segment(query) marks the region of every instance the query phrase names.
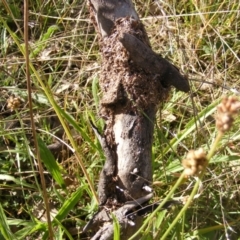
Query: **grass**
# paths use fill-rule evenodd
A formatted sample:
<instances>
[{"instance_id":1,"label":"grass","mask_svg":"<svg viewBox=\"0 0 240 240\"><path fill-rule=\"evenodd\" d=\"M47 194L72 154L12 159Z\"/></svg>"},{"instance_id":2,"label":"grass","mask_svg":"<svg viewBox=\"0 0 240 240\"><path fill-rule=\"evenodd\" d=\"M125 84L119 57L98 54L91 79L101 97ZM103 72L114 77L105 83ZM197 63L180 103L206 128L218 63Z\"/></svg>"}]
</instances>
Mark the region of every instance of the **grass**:
<instances>
[{"instance_id":1,"label":"grass","mask_svg":"<svg viewBox=\"0 0 240 240\"><path fill-rule=\"evenodd\" d=\"M90 20L86 1L66 1L62 2L50 1L29 1L29 51L32 100L32 110L28 108L27 76L25 58L23 7L20 2L13 0L5 0L0 3L0 93L0 225L1 239L46 239L50 236L46 217L43 190L46 190L49 210L55 235L53 239L80 239L80 231L97 209L97 203L94 197L100 171L104 162L104 157L100 146L91 128L90 119L102 130L104 122L98 117L99 99L98 75L100 68L99 48L94 28ZM240 4L238 0L210 1L168 1L144 1L136 0L135 4L148 33L153 49L173 62L180 70L188 75L191 85L191 94L186 94L172 90L167 101L159 106L155 129L153 149L154 187L154 201L162 200L176 187L175 183L179 181L180 185L174 192L174 198L188 198L198 180L191 178L180 181L179 177L183 169L181 161L191 149L203 148L208 153L218 132L215 126L215 110L223 95L239 95L240 73L239 60L240 42L239 38L240 24L239 10ZM233 128L222 137L201 181L199 190L196 186L198 197L184 210L173 228L168 228L181 211L182 206L173 207L170 211L158 211L144 222L143 239L160 239L169 231L167 239L238 239L240 232L238 222L240 218L239 207L240 136L239 127L240 119L237 115ZM34 117L46 188L42 187L35 153L36 143L32 137L29 115ZM55 142L58 137L63 143L62 149L52 156L45 147ZM15 108L6 107L15 98ZM117 240L118 228L114 236Z\"/></svg>"}]
</instances>

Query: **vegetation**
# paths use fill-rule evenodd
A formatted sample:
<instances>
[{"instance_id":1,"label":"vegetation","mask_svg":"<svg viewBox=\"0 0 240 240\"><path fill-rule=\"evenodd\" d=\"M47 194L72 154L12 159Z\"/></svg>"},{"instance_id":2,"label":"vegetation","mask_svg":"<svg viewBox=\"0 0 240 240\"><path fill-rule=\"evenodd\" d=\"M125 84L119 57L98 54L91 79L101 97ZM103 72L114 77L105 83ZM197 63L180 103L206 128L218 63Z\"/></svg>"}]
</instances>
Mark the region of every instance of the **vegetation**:
<instances>
[{"instance_id":1,"label":"vegetation","mask_svg":"<svg viewBox=\"0 0 240 240\"><path fill-rule=\"evenodd\" d=\"M90 120L102 131L105 124L98 114L100 94L98 86L98 73L100 69L100 57L97 36L90 18L86 0L78 1L29 1L29 17L24 26L24 10L23 1L9 0L2 0L0 4L0 184L0 239L48 239L54 233L54 239L79 239L83 227L96 211L98 206L95 192L98 182L99 173L103 165L104 157L101 147L91 127ZM152 160L154 172L154 202L166 200L170 197L188 203L174 206L167 210L157 210L147 218L142 229L143 239L238 239L240 232L239 219L240 185L240 146L239 115L235 116L235 121L231 129L218 137L222 129L216 128L215 119L216 109L223 96L239 95L240 73L240 37L240 3L236 0L211 1L135 0L136 8L147 30L153 49L172 61L184 73L188 75L191 86L191 93L187 94L172 89L166 102L160 106L155 127L155 135ZM183 173L182 159L186 159L190 150L201 148L207 153L206 158L209 164L204 165L200 175L187 178ZM32 134L31 115L35 118L36 136ZM29 66L31 84L27 83ZM119 231L116 221L116 240ZM26 41L26 27L29 32L29 36ZM25 63L28 55L31 63ZM27 55L26 42L29 47ZM80 239L88 239L82 235ZM32 107L28 107L31 100ZM29 98L29 89L32 93Z\"/></svg>"}]
</instances>

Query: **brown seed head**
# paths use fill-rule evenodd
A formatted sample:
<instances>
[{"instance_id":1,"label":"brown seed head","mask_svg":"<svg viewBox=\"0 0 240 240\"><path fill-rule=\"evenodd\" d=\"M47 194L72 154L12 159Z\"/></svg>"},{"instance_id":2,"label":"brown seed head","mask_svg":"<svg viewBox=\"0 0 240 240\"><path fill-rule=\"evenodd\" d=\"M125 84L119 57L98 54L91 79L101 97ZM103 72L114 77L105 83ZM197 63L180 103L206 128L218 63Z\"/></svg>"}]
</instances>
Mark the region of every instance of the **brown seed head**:
<instances>
[{"instance_id":1,"label":"brown seed head","mask_svg":"<svg viewBox=\"0 0 240 240\"><path fill-rule=\"evenodd\" d=\"M234 120L233 117L236 113L237 114L240 108L240 101L235 97L231 96L229 97L225 97L223 98L221 103L218 105L217 110L216 122L216 126L218 130L224 133L230 129L232 125Z\"/></svg>"},{"instance_id":2,"label":"brown seed head","mask_svg":"<svg viewBox=\"0 0 240 240\"><path fill-rule=\"evenodd\" d=\"M20 98L12 96L10 96L8 100L7 98L7 108L8 108L12 111L19 108L20 104L21 103Z\"/></svg>"},{"instance_id":3,"label":"brown seed head","mask_svg":"<svg viewBox=\"0 0 240 240\"><path fill-rule=\"evenodd\" d=\"M189 176L198 175L200 171L202 171L206 165L207 163L207 158L206 154L202 148L201 148L197 150L190 150L187 155L185 159L183 159L182 164L183 165L185 174Z\"/></svg>"}]
</instances>

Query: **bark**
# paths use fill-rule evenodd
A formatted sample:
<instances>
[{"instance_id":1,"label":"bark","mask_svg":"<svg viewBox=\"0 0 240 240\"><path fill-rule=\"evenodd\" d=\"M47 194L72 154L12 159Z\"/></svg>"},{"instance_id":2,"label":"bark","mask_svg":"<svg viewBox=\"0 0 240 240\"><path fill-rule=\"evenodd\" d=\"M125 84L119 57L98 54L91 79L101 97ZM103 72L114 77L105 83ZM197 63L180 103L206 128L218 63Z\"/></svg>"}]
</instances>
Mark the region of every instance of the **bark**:
<instances>
[{"instance_id":1,"label":"bark","mask_svg":"<svg viewBox=\"0 0 240 240\"><path fill-rule=\"evenodd\" d=\"M171 85L185 92L190 91L187 79L181 75L176 67L152 51L147 34L130 0L90 0L90 9L96 29L99 34L99 40L102 57L102 65L100 79L100 85L102 94L100 115L107 121L103 136L97 131L96 127L92 124L94 130L100 142L106 157L106 161L100 176L98 189L100 208L83 231L92 231L92 239L113 239L113 224L111 213L115 215L121 226L121 234L127 239L141 226L143 219L142 206L146 205L151 198L152 168L151 150L152 146L154 125L156 110L159 103L165 99ZM135 209L140 209L134 214Z\"/></svg>"}]
</instances>

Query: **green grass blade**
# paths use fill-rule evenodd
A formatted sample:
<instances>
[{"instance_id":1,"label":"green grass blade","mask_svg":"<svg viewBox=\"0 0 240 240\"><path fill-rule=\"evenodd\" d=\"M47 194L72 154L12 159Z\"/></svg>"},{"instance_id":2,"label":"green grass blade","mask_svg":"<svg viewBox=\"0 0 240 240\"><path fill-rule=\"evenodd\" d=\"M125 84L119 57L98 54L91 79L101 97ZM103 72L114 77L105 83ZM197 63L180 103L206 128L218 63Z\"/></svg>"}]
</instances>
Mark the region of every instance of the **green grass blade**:
<instances>
[{"instance_id":1,"label":"green grass blade","mask_svg":"<svg viewBox=\"0 0 240 240\"><path fill-rule=\"evenodd\" d=\"M71 197L66 200L61 208L58 212L58 213L55 217L56 220L57 218L57 222L60 221L64 220L67 215L75 206L79 201L82 196L84 188L82 186L78 188L77 191L72 194Z\"/></svg>"},{"instance_id":2,"label":"green grass blade","mask_svg":"<svg viewBox=\"0 0 240 240\"><path fill-rule=\"evenodd\" d=\"M117 219L114 215L113 213L112 215L113 221L114 235L114 240L120 240L120 225Z\"/></svg>"},{"instance_id":3,"label":"green grass blade","mask_svg":"<svg viewBox=\"0 0 240 240\"><path fill-rule=\"evenodd\" d=\"M68 113L59 107L57 108L59 109L57 109L65 120L74 127L74 129L78 132L79 132L86 142L88 142L90 146L94 149L98 150L98 148L91 139L86 133L77 123L75 119Z\"/></svg>"},{"instance_id":4,"label":"green grass blade","mask_svg":"<svg viewBox=\"0 0 240 240\"><path fill-rule=\"evenodd\" d=\"M10 225L20 226L24 226L24 227L15 233L16 238L19 239L26 239L27 236L29 236L30 232L34 229L36 224L35 222L27 221L19 219L14 219L16 220L9 220L8 223ZM39 230L38 228L37 230Z\"/></svg>"},{"instance_id":5,"label":"green grass blade","mask_svg":"<svg viewBox=\"0 0 240 240\"><path fill-rule=\"evenodd\" d=\"M30 55L30 58L33 58L37 56L45 47L47 43L47 42L52 35L58 30L59 30L59 27L56 25L52 25L54 26L50 26L45 34L43 34L42 38L36 43L36 47L37 46L32 52Z\"/></svg>"},{"instance_id":6,"label":"green grass blade","mask_svg":"<svg viewBox=\"0 0 240 240\"><path fill-rule=\"evenodd\" d=\"M25 229L28 230L27 229L31 230L28 232L28 235L27 232L27 231L26 232L27 235L25 235L28 236L36 232L39 233L40 231L44 232L48 231L47 224L48 223L43 223L39 221L38 222L34 222L36 223L32 226L28 228Z\"/></svg>"},{"instance_id":7,"label":"green grass blade","mask_svg":"<svg viewBox=\"0 0 240 240\"><path fill-rule=\"evenodd\" d=\"M61 188L66 189L66 187L63 179L61 173L60 169L57 163L52 154L40 137L38 135L38 142L40 153L41 159L44 164L50 173L53 178L61 187Z\"/></svg>"},{"instance_id":8,"label":"green grass blade","mask_svg":"<svg viewBox=\"0 0 240 240\"><path fill-rule=\"evenodd\" d=\"M7 222L7 219L4 212L1 203L0 206L0 231L4 238L8 240L15 240L17 239L11 231Z\"/></svg>"},{"instance_id":9,"label":"green grass blade","mask_svg":"<svg viewBox=\"0 0 240 240\"><path fill-rule=\"evenodd\" d=\"M7 181L12 181L16 183L18 185L26 187L32 189L36 189L36 187L23 181L24 180L20 180L16 178L6 174L0 174L0 180Z\"/></svg>"}]
</instances>

